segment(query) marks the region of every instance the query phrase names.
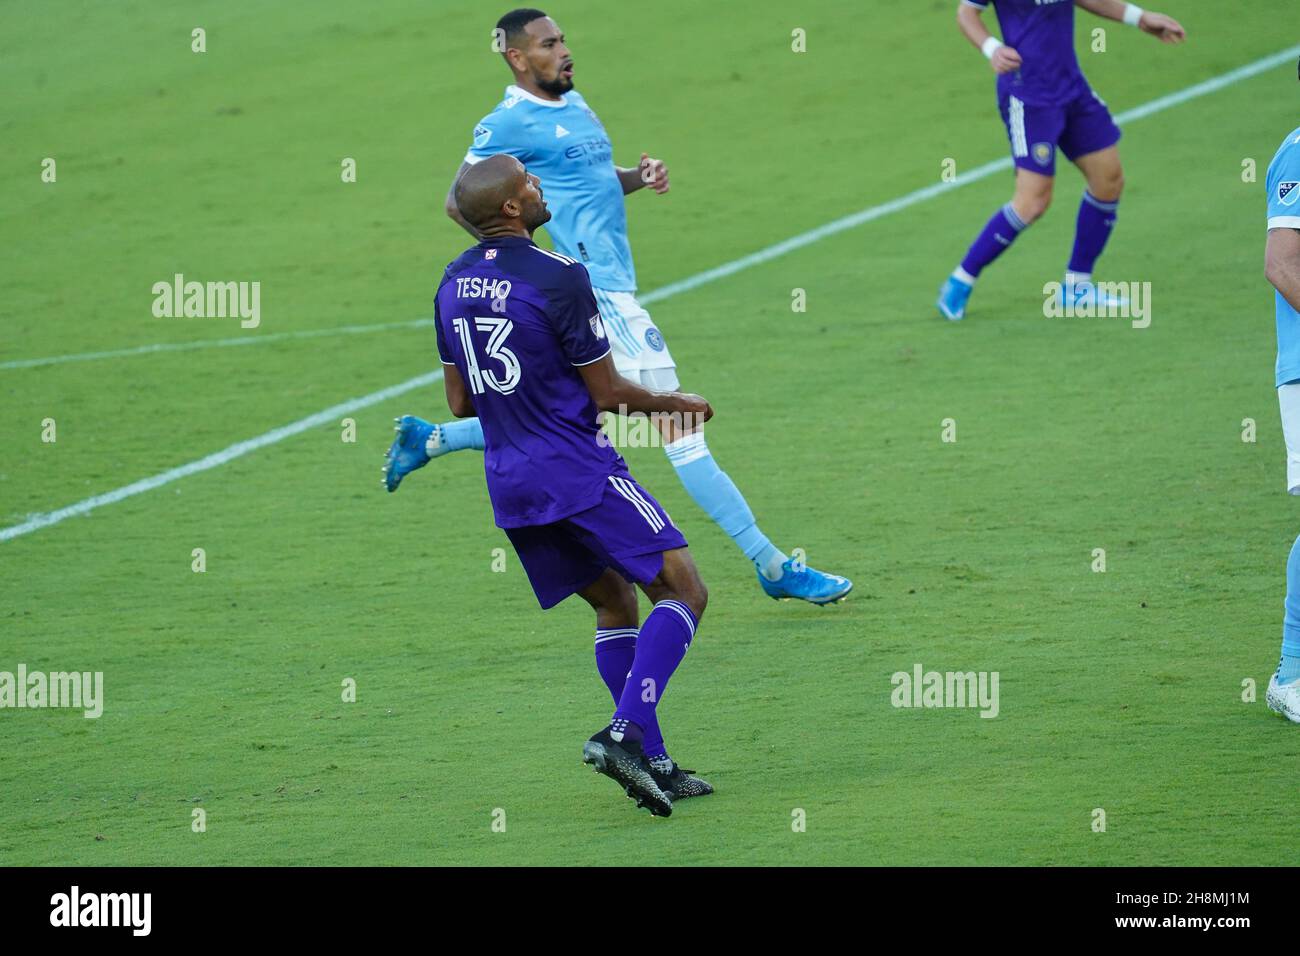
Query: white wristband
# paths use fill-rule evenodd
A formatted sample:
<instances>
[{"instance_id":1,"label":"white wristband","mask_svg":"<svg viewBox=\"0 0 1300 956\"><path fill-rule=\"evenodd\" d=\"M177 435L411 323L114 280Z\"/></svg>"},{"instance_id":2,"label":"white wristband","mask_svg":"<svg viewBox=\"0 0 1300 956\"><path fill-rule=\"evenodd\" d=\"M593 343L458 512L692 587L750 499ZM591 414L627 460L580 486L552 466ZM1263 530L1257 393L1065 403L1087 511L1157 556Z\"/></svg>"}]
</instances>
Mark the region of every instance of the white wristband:
<instances>
[{"instance_id":1,"label":"white wristband","mask_svg":"<svg viewBox=\"0 0 1300 956\"><path fill-rule=\"evenodd\" d=\"M1123 15L1123 22L1128 25L1133 26L1139 26L1141 18L1145 11L1133 3L1126 3L1125 11Z\"/></svg>"},{"instance_id":2,"label":"white wristband","mask_svg":"<svg viewBox=\"0 0 1300 956\"><path fill-rule=\"evenodd\" d=\"M1004 45L1001 40L991 35L982 43L981 50L986 57L991 59L996 51Z\"/></svg>"}]
</instances>

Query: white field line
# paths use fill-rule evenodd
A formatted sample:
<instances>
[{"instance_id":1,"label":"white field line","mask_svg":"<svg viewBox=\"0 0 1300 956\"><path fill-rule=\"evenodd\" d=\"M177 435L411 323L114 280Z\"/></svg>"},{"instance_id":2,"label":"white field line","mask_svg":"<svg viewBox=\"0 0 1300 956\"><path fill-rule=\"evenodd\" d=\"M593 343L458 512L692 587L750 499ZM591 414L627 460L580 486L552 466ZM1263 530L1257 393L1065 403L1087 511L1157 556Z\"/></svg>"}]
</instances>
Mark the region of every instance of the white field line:
<instances>
[{"instance_id":1,"label":"white field line","mask_svg":"<svg viewBox=\"0 0 1300 956\"><path fill-rule=\"evenodd\" d=\"M52 512L36 515L21 524L0 530L0 541L6 541L185 477L217 466L330 421L336 417L369 406L439 380L443 372L437 370L408 381L332 407L190 463ZM652 291L640 297L643 303L659 301L736 273L844 231L897 212L961 186L976 182L1012 166L1011 160L1005 158L976 167L953 182L941 182L914 191L896 199L841 218L725 264ZM1121 124L1144 118L1220 90L1300 57L1300 46L1293 47L1116 115L1115 120Z\"/></svg>"},{"instance_id":2,"label":"white field line","mask_svg":"<svg viewBox=\"0 0 1300 956\"><path fill-rule=\"evenodd\" d=\"M950 191L1012 168L1013 162L1009 157L984 164L958 176L955 181L937 183L914 191L891 201L850 214L748 255L665 286L639 297L642 303L652 303L704 285L776 258L841 232L892 214ZM1278 53L1116 115L1115 120L1120 125L1144 118L1220 90L1283 64L1294 64L1300 55L1300 45Z\"/></svg>"},{"instance_id":3,"label":"white field line","mask_svg":"<svg viewBox=\"0 0 1300 956\"><path fill-rule=\"evenodd\" d=\"M275 342L350 334L361 334L405 328L432 327L434 319L425 318L403 322L353 325L324 329L308 330L176 343L160 343L106 351L67 354L47 357L11 360L0 362L0 370L6 370L37 367L80 361L87 361L165 352L177 352L216 348L245 346Z\"/></svg>"},{"instance_id":4,"label":"white field line","mask_svg":"<svg viewBox=\"0 0 1300 956\"><path fill-rule=\"evenodd\" d=\"M91 497L56 511L34 515L23 523L0 530L0 541L6 541L57 523L68 518L86 514L95 509L162 486L182 478L218 467L254 451L316 427L335 422L341 417L441 380L443 372L439 369L396 385L333 406L250 439L239 442L203 458L103 494Z\"/></svg>"}]
</instances>

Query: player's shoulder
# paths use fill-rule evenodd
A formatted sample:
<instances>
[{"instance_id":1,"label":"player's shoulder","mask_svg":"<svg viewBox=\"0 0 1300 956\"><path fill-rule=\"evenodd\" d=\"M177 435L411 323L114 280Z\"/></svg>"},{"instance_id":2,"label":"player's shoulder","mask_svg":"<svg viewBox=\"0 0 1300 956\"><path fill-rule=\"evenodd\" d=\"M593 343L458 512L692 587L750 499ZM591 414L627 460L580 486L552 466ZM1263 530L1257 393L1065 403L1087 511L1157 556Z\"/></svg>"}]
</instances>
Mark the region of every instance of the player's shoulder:
<instances>
[{"instance_id":1,"label":"player's shoulder","mask_svg":"<svg viewBox=\"0 0 1300 956\"><path fill-rule=\"evenodd\" d=\"M1300 126L1285 137L1279 147L1277 155L1300 153Z\"/></svg>"},{"instance_id":2,"label":"player's shoulder","mask_svg":"<svg viewBox=\"0 0 1300 956\"><path fill-rule=\"evenodd\" d=\"M1300 169L1300 127L1290 133L1283 140L1269 165L1270 178L1284 173L1291 175Z\"/></svg>"},{"instance_id":3,"label":"player's shoulder","mask_svg":"<svg viewBox=\"0 0 1300 956\"><path fill-rule=\"evenodd\" d=\"M586 267L579 261L555 251L531 243L514 246L510 249L509 267L512 272L516 272L530 284L546 294L569 294L584 287L590 287L590 280Z\"/></svg>"},{"instance_id":4,"label":"player's shoulder","mask_svg":"<svg viewBox=\"0 0 1300 956\"><path fill-rule=\"evenodd\" d=\"M450 281L474 265L482 261L483 257L483 252L480 246L473 246L466 250L448 264L444 269L438 288L439 292Z\"/></svg>"},{"instance_id":5,"label":"player's shoulder","mask_svg":"<svg viewBox=\"0 0 1300 956\"><path fill-rule=\"evenodd\" d=\"M506 88L502 98L484 120L491 119L501 123L510 123L525 124L535 120L543 111L559 107L559 103L549 103L512 84Z\"/></svg>"},{"instance_id":6,"label":"player's shoulder","mask_svg":"<svg viewBox=\"0 0 1300 956\"><path fill-rule=\"evenodd\" d=\"M525 125L529 119L529 104L522 91L513 85L507 87L502 98L479 122L479 127L498 128Z\"/></svg>"},{"instance_id":7,"label":"player's shoulder","mask_svg":"<svg viewBox=\"0 0 1300 956\"><path fill-rule=\"evenodd\" d=\"M540 275L562 284L578 281L585 281L587 277L587 270L581 262L556 251L543 248L534 244L518 247L517 256Z\"/></svg>"}]
</instances>

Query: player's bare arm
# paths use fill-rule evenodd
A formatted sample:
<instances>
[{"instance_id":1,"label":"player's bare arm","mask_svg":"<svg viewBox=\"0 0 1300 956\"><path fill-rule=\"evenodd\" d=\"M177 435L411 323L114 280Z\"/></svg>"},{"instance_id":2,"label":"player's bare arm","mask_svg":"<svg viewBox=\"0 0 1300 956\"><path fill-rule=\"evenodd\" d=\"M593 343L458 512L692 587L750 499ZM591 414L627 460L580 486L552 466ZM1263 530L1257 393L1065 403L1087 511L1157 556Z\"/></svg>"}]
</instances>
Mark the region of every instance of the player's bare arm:
<instances>
[{"instance_id":1,"label":"player's bare arm","mask_svg":"<svg viewBox=\"0 0 1300 956\"><path fill-rule=\"evenodd\" d=\"M449 188L445 201L445 211L448 217L457 223L477 241L481 238L460 212L454 197L456 184L471 164L462 162Z\"/></svg>"},{"instance_id":2,"label":"player's bare arm","mask_svg":"<svg viewBox=\"0 0 1300 956\"><path fill-rule=\"evenodd\" d=\"M448 404L452 414L458 418L476 417L476 412L468 389L456 365L443 364L444 378L444 388Z\"/></svg>"},{"instance_id":3,"label":"player's bare arm","mask_svg":"<svg viewBox=\"0 0 1300 956\"><path fill-rule=\"evenodd\" d=\"M957 20L960 30L967 39L990 60L991 69L1000 74L1011 72L1019 68L1022 62L1021 57L1017 50L1003 43L991 34L982 21L983 9L964 3L960 3L957 12Z\"/></svg>"},{"instance_id":4,"label":"player's bare arm","mask_svg":"<svg viewBox=\"0 0 1300 956\"><path fill-rule=\"evenodd\" d=\"M632 382L618 373L611 357L607 354L602 359L578 368L595 403L601 411L637 412L646 414L665 413L692 416L698 423L707 422L714 413L708 402L698 395L687 393L652 391Z\"/></svg>"},{"instance_id":5,"label":"player's bare arm","mask_svg":"<svg viewBox=\"0 0 1300 956\"><path fill-rule=\"evenodd\" d=\"M1075 0L1075 5L1103 18L1136 25L1144 32L1156 37L1165 43L1175 44L1183 41L1186 35L1183 27L1174 19L1164 14L1145 10L1123 0Z\"/></svg>"},{"instance_id":6,"label":"player's bare arm","mask_svg":"<svg viewBox=\"0 0 1300 956\"><path fill-rule=\"evenodd\" d=\"M1272 228L1267 235L1265 262L1265 274L1267 279L1289 304L1300 312L1300 230L1288 228Z\"/></svg>"},{"instance_id":7,"label":"player's bare arm","mask_svg":"<svg viewBox=\"0 0 1300 956\"><path fill-rule=\"evenodd\" d=\"M652 158L643 152L637 167L629 168L617 167L617 173L624 195L629 194L647 185L656 193L663 194L669 190L669 181L667 165L661 160Z\"/></svg>"}]
</instances>

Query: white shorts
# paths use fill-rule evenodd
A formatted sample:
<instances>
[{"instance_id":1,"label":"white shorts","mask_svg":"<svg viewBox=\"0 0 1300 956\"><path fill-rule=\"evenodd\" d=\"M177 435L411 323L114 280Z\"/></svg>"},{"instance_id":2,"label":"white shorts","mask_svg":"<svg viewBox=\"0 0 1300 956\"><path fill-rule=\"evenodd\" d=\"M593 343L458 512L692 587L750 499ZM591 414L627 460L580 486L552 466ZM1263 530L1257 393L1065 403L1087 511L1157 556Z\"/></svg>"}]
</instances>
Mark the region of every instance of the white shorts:
<instances>
[{"instance_id":1,"label":"white shorts","mask_svg":"<svg viewBox=\"0 0 1300 956\"><path fill-rule=\"evenodd\" d=\"M1278 388L1279 399L1284 438L1287 451L1287 489L1289 494L1300 495L1300 383L1283 385Z\"/></svg>"},{"instance_id":2,"label":"white shorts","mask_svg":"<svg viewBox=\"0 0 1300 956\"><path fill-rule=\"evenodd\" d=\"M677 390L678 384L674 361L661 334L646 311L637 301L633 292L593 289L610 342L612 355L617 369L623 376L648 388L660 390Z\"/></svg>"}]
</instances>

